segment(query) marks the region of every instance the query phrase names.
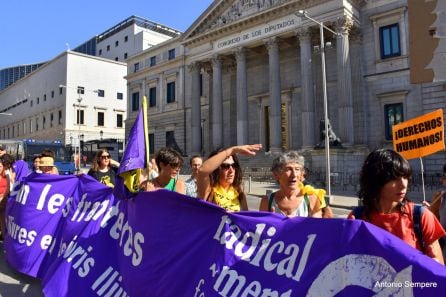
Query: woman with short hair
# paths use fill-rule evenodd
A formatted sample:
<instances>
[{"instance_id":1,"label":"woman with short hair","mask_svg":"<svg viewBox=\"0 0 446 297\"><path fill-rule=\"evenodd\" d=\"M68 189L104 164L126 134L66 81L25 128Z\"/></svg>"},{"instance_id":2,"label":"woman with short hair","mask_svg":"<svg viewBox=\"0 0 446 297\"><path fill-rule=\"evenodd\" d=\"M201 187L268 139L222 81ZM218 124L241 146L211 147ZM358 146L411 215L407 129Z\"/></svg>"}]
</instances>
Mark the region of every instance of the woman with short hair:
<instances>
[{"instance_id":1,"label":"woman with short hair","mask_svg":"<svg viewBox=\"0 0 446 297\"><path fill-rule=\"evenodd\" d=\"M369 154L362 167L360 174L360 187L358 195L364 205L355 209L349 214L348 218L353 219L361 219L377 226L393 234L401 239L414 248L419 250L440 263L444 264L442 253L438 240L446 233L433 213L426 208L421 213L419 225L415 223L415 204L407 198L408 183L412 175L412 170L408 161L401 154L389 149L377 149ZM417 233L415 226L421 225L421 238Z\"/></svg>"},{"instance_id":2,"label":"woman with short hair","mask_svg":"<svg viewBox=\"0 0 446 297\"><path fill-rule=\"evenodd\" d=\"M183 194L186 192L184 180L178 178L178 175L182 165L183 165L183 159L180 153L175 150L171 148L162 148L155 154L155 158L156 166L158 169L158 176L150 180L145 181L141 186L147 190L145 191L154 191L160 189L165 189Z\"/></svg>"},{"instance_id":3,"label":"woman with short hair","mask_svg":"<svg viewBox=\"0 0 446 297\"><path fill-rule=\"evenodd\" d=\"M278 213L290 217L322 217L322 213L319 198L314 194L309 194L304 191L304 186L301 180L304 173L304 157L294 150L279 154L273 161L271 169L273 176L279 184L280 189L262 198L259 208L260 211L266 211Z\"/></svg>"}]
</instances>

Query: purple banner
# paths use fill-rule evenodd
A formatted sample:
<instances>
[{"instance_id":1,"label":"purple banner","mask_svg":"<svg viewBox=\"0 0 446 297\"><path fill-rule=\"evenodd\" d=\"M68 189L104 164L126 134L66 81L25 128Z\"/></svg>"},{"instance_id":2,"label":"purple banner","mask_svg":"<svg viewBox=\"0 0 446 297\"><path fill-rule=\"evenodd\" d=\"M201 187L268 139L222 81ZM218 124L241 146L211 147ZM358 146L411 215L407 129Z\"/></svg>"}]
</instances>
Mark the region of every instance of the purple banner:
<instances>
[{"instance_id":1,"label":"purple banner","mask_svg":"<svg viewBox=\"0 0 446 297\"><path fill-rule=\"evenodd\" d=\"M42 278L45 296L268 296L440 296L446 289L446 268L420 253L392 235L370 224L357 220L298 218L289 219L273 214L258 212L228 213L220 208L202 201L164 190L140 193L136 197L126 200L115 199L110 189L87 176L55 176L34 174L24 179L20 188L8 202L7 215L8 234L5 244L8 262L19 271Z\"/></svg>"}]
</instances>

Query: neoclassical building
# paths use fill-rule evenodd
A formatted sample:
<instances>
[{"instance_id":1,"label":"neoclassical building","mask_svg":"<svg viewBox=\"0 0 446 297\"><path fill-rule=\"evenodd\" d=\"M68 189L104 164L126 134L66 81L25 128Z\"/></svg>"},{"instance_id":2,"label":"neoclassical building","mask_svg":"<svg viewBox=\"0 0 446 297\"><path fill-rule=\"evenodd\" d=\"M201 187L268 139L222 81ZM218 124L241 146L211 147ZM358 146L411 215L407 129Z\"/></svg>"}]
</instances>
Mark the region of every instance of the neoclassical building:
<instances>
[{"instance_id":1,"label":"neoclassical building","mask_svg":"<svg viewBox=\"0 0 446 297\"><path fill-rule=\"evenodd\" d=\"M236 0L232 1L214 1L182 35L153 47L128 59L128 116L126 124L127 134L135 118L143 94L149 99L149 134L152 152L166 145L173 145L185 155L200 153L206 155L216 148L238 144L262 143L265 151L274 153L290 149L299 150L306 155L310 166L316 171L324 171L324 150L320 149L322 120L324 116L324 77L326 81L328 115L332 129L342 142L342 148L331 148L332 171L357 173L360 165L369 151L379 147L392 147L391 125L446 106L446 100L432 92L443 92L443 83L411 84L410 70L409 25L409 3L404 0L374 1L352 0ZM439 171L445 161L444 153L426 158L426 171ZM308 16L330 28L321 37L319 24L297 13L304 9ZM321 58L322 49L325 54L325 76ZM258 157L255 162L260 167L263 161ZM324 49L320 46L324 37Z\"/></svg>"}]
</instances>

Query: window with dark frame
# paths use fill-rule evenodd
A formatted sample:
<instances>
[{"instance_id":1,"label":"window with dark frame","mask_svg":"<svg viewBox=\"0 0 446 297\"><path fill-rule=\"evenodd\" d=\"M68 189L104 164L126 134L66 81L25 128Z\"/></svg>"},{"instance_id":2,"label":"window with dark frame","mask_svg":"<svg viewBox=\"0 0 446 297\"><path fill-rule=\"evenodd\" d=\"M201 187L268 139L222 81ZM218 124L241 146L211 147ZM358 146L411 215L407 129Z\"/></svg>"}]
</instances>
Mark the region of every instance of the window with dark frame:
<instances>
[{"instance_id":1,"label":"window with dark frame","mask_svg":"<svg viewBox=\"0 0 446 297\"><path fill-rule=\"evenodd\" d=\"M385 136L386 140L392 140L392 126L402 122L404 121L403 108L403 104L401 103L395 103L393 104L388 104L384 105L385 128Z\"/></svg>"},{"instance_id":2,"label":"window with dark frame","mask_svg":"<svg viewBox=\"0 0 446 297\"><path fill-rule=\"evenodd\" d=\"M172 49L168 51L168 60L176 59L175 58L175 49Z\"/></svg>"},{"instance_id":3,"label":"window with dark frame","mask_svg":"<svg viewBox=\"0 0 446 297\"><path fill-rule=\"evenodd\" d=\"M117 92L117 99L119 100L123 100L123 93Z\"/></svg>"},{"instance_id":4,"label":"window with dark frame","mask_svg":"<svg viewBox=\"0 0 446 297\"><path fill-rule=\"evenodd\" d=\"M81 86L78 86L77 89L77 94L84 94L85 92L85 88Z\"/></svg>"},{"instance_id":5,"label":"window with dark frame","mask_svg":"<svg viewBox=\"0 0 446 297\"><path fill-rule=\"evenodd\" d=\"M156 64L156 56L152 56L151 58L150 56L150 66L155 66Z\"/></svg>"},{"instance_id":6,"label":"window with dark frame","mask_svg":"<svg viewBox=\"0 0 446 297\"><path fill-rule=\"evenodd\" d=\"M124 42L128 42L128 37L127 34L124 38Z\"/></svg>"},{"instance_id":7,"label":"window with dark frame","mask_svg":"<svg viewBox=\"0 0 446 297\"><path fill-rule=\"evenodd\" d=\"M385 26L379 28L380 44L380 49L381 59L384 59L399 56L401 55L400 43L399 28L398 22L397 23Z\"/></svg>"},{"instance_id":8,"label":"window with dark frame","mask_svg":"<svg viewBox=\"0 0 446 297\"><path fill-rule=\"evenodd\" d=\"M148 134L149 138L149 152L153 154L155 151L155 145L154 140L155 142L155 137L154 133L150 133Z\"/></svg>"},{"instance_id":9,"label":"window with dark frame","mask_svg":"<svg viewBox=\"0 0 446 297\"><path fill-rule=\"evenodd\" d=\"M136 92L132 93L132 111L138 111L139 109L139 92Z\"/></svg>"},{"instance_id":10,"label":"window with dark frame","mask_svg":"<svg viewBox=\"0 0 446 297\"><path fill-rule=\"evenodd\" d=\"M98 112L97 115L97 125L101 127L105 126L104 125L104 112Z\"/></svg>"},{"instance_id":11,"label":"window with dark frame","mask_svg":"<svg viewBox=\"0 0 446 297\"><path fill-rule=\"evenodd\" d=\"M118 47L119 45L119 41L115 41L115 47Z\"/></svg>"},{"instance_id":12,"label":"window with dark frame","mask_svg":"<svg viewBox=\"0 0 446 297\"><path fill-rule=\"evenodd\" d=\"M128 57L128 53L124 53L124 59L127 59Z\"/></svg>"},{"instance_id":13,"label":"window with dark frame","mask_svg":"<svg viewBox=\"0 0 446 297\"><path fill-rule=\"evenodd\" d=\"M121 114L117 114L116 121L116 127L118 128L122 128L123 126L123 115Z\"/></svg>"},{"instance_id":14,"label":"window with dark frame","mask_svg":"<svg viewBox=\"0 0 446 297\"><path fill-rule=\"evenodd\" d=\"M78 109L76 113L77 115L76 119L76 123L79 125L83 125L84 123L84 110L80 110Z\"/></svg>"},{"instance_id":15,"label":"window with dark frame","mask_svg":"<svg viewBox=\"0 0 446 297\"><path fill-rule=\"evenodd\" d=\"M62 123L62 112L60 109L58 112L58 124L61 125Z\"/></svg>"},{"instance_id":16,"label":"window with dark frame","mask_svg":"<svg viewBox=\"0 0 446 297\"><path fill-rule=\"evenodd\" d=\"M166 99L167 103L171 103L175 102L175 82L170 82L166 84L167 91L167 95Z\"/></svg>"},{"instance_id":17,"label":"window with dark frame","mask_svg":"<svg viewBox=\"0 0 446 297\"><path fill-rule=\"evenodd\" d=\"M139 65L140 67L139 63L135 63L134 66L134 72L137 72L139 69Z\"/></svg>"},{"instance_id":18,"label":"window with dark frame","mask_svg":"<svg viewBox=\"0 0 446 297\"><path fill-rule=\"evenodd\" d=\"M156 87L153 87L149 88L149 107L155 107L156 105Z\"/></svg>"},{"instance_id":19,"label":"window with dark frame","mask_svg":"<svg viewBox=\"0 0 446 297\"><path fill-rule=\"evenodd\" d=\"M98 97L104 97L105 95L105 91L100 89L97 90Z\"/></svg>"}]
</instances>

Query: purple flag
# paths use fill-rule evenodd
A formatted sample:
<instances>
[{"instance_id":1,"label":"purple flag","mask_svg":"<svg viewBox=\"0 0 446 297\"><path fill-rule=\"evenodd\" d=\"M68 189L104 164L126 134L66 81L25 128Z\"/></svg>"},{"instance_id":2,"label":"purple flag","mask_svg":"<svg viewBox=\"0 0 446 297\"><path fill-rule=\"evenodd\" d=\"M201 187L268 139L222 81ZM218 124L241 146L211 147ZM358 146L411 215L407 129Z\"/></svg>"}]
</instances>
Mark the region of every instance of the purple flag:
<instances>
[{"instance_id":1,"label":"purple flag","mask_svg":"<svg viewBox=\"0 0 446 297\"><path fill-rule=\"evenodd\" d=\"M124 154L121 160L119 169L117 173L119 174L136 169L142 168L146 168L146 160L145 156L146 152L145 147L144 131L143 118L143 109L140 109L137 117L131 129Z\"/></svg>"}]
</instances>

